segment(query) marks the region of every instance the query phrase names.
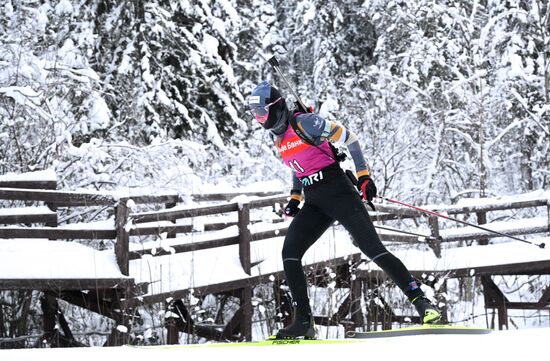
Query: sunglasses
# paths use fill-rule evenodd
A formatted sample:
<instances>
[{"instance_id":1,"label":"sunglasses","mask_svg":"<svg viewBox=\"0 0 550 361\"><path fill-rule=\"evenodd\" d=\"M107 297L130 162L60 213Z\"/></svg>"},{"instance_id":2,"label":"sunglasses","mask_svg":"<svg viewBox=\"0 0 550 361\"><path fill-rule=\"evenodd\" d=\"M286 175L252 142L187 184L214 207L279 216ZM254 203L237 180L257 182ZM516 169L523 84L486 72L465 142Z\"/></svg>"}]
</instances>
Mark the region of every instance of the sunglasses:
<instances>
[{"instance_id":1,"label":"sunglasses","mask_svg":"<svg viewBox=\"0 0 550 361\"><path fill-rule=\"evenodd\" d=\"M279 102L282 98L281 96L274 101L268 104L263 107L255 107L251 109L255 117L256 121L257 121L262 124L263 124L267 121L269 113L269 107Z\"/></svg>"}]
</instances>

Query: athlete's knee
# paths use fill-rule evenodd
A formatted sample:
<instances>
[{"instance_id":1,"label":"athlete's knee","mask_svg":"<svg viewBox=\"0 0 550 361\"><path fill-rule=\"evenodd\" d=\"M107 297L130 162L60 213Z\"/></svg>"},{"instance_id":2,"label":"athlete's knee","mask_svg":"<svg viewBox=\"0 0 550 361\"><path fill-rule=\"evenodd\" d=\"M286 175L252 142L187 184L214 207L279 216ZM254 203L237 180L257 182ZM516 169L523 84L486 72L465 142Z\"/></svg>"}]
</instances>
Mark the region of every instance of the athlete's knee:
<instances>
[{"instance_id":1,"label":"athlete's knee","mask_svg":"<svg viewBox=\"0 0 550 361\"><path fill-rule=\"evenodd\" d=\"M287 260L296 260L301 261L302 255L297 252L294 247L286 247L284 245L281 254L283 262Z\"/></svg>"},{"instance_id":2,"label":"athlete's knee","mask_svg":"<svg viewBox=\"0 0 550 361\"><path fill-rule=\"evenodd\" d=\"M359 243L359 246L365 255L370 259L374 261L378 258L384 255L389 253L384 245L380 242L362 242L364 243Z\"/></svg>"}]
</instances>

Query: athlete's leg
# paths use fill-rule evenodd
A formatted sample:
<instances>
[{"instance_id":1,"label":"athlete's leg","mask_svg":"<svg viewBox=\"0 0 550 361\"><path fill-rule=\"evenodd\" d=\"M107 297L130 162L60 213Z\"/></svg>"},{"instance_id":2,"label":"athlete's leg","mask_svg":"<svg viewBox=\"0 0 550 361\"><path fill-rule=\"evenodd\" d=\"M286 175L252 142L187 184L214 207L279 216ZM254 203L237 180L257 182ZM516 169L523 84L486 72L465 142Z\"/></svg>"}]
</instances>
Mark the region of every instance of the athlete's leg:
<instances>
[{"instance_id":1,"label":"athlete's leg","mask_svg":"<svg viewBox=\"0 0 550 361\"><path fill-rule=\"evenodd\" d=\"M301 304L305 302L309 304L307 293L307 281L302 266L302 258L305 253L326 230L332 224L333 220L328 216L323 213L317 208L306 203L293 220L290 225L285 239L282 251L283 264L288 285L291 291L294 302Z\"/></svg>"},{"instance_id":2,"label":"athlete's leg","mask_svg":"<svg viewBox=\"0 0 550 361\"><path fill-rule=\"evenodd\" d=\"M288 326L278 331L277 338L294 338L298 337L315 338L315 332L312 312L309 303L309 298L307 292L307 280L302 265L302 258L305 253L325 231L332 224L332 219L323 213L317 208L306 203L296 216L289 227L282 251L283 263L286 279L292 296L294 307L294 318L292 323Z\"/></svg>"},{"instance_id":3,"label":"athlete's leg","mask_svg":"<svg viewBox=\"0 0 550 361\"><path fill-rule=\"evenodd\" d=\"M422 322L435 322L439 320L440 314L429 302L424 296L423 292L401 260L394 255L382 244L368 213L363 203L358 195L355 191L346 191L339 193L338 202L331 202L329 214L342 224L350 233L363 253L383 269L405 294L408 298L416 307L420 314ZM425 314L427 310L429 314Z\"/></svg>"}]
</instances>

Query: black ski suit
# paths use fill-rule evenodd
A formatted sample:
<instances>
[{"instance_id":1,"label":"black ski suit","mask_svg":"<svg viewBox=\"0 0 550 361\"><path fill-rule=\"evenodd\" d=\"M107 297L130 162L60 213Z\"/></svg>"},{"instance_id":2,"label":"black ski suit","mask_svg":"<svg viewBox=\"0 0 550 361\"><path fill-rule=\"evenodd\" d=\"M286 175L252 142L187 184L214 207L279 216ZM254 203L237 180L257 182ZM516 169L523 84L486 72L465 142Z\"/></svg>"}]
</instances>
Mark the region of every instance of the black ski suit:
<instances>
[{"instance_id":1,"label":"black ski suit","mask_svg":"<svg viewBox=\"0 0 550 361\"><path fill-rule=\"evenodd\" d=\"M279 137L278 144L283 160L295 171L292 194L301 193L295 188L303 188L305 201L301 209L296 215L289 227L283 246L282 255L285 273L295 306L305 312L309 311L309 301L307 291L307 282L302 266L302 258L307 251L334 221L338 221L351 235L362 252L386 272L411 300L423 294L421 290L403 263L389 251L381 242L370 218L366 208L357 190L336 160L336 156L317 145L300 144L304 152L329 164L316 172L305 177L299 177L300 171L305 170L298 165L309 163L294 152L290 157L283 152L287 148L296 147L296 134L290 124L285 133ZM311 142L320 144L335 139L331 135L347 136L347 139L341 139L341 143L348 145L357 168L366 167L355 135L348 131L342 131L340 125L332 126L332 132L325 132L323 137L318 134L312 136ZM293 114L302 131L315 133L316 129L331 129L322 118L312 114ZM288 139L289 145L285 148L284 139ZM322 157L333 159L328 161Z\"/></svg>"}]
</instances>

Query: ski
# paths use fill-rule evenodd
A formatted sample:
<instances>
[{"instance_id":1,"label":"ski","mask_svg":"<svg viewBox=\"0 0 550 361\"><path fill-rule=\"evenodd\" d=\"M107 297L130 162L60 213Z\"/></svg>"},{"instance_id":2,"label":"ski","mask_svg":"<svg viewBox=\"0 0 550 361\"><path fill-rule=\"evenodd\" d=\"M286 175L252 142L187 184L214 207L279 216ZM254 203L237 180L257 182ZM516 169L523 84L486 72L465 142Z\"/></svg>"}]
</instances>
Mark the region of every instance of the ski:
<instances>
[{"instance_id":1,"label":"ski","mask_svg":"<svg viewBox=\"0 0 550 361\"><path fill-rule=\"evenodd\" d=\"M278 339L274 337L271 337L265 340L256 341L232 342L208 343L199 344L169 345L143 346L130 346L133 347L143 349L163 349L205 347L236 347L259 346L277 346L300 345L319 344L317 345L336 344L347 344L362 341L359 339L351 339L347 338L339 339Z\"/></svg>"},{"instance_id":2,"label":"ski","mask_svg":"<svg viewBox=\"0 0 550 361\"><path fill-rule=\"evenodd\" d=\"M348 343L353 340L347 339L299 339L301 338L295 339L290 338L286 339L279 339L275 337L271 337L267 339L262 341L247 343L262 346L267 346L274 345L278 346L287 345L312 344L335 344Z\"/></svg>"},{"instance_id":3,"label":"ski","mask_svg":"<svg viewBox=\"0 0 550 361\"><path fill-rule=\"evenodd\" d=\"M378 338L416 335L433 334L468 334L472 335L479 334L487 334L491 332L491 329L466 326L457 326L441 324L427 324L419 326L414 326L396 329L376 331L368 331L364 332L350 331L346 332L346 337L352 339Z\"/></svg>"}]
</instances>

